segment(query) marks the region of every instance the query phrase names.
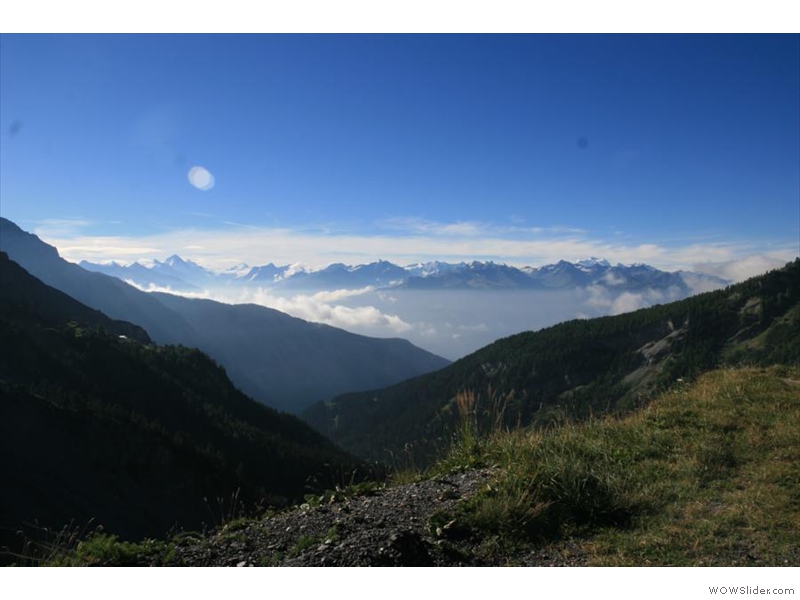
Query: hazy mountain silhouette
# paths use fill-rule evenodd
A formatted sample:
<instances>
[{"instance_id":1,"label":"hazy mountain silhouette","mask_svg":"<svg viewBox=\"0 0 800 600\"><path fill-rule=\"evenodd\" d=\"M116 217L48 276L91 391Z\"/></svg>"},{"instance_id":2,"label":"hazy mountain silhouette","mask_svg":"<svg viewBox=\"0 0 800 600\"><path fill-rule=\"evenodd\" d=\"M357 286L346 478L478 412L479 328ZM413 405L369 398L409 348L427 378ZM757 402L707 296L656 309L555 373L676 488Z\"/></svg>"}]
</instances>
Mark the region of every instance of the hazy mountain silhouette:
<instances>
[{"instance_id":1,"label":"hazy mountain silhouette","mask_svg":"<svg viewBox=\"0 0 800 600\"><path fill-rule=\"evenodd\" d=\"M604 260L593 258L573 263L565 261L539 267L515 267L490 261L452 264L436 261L402 267L384 260L354 266L336 263L315 271L300 269L290 271L289 265L279 267L271 263L257 267L242 265L217 273L175 255L163 261L156 261L148 268L138 263L123 266L116 263L98 264L82 261L81 265L86 269L111 275L147 288L153 286L186 292L255 286L272 288L278 292L294 291L307 292L338 289L391 288L415 290L527 290L579 289L598 285L614 292L649 290L675 290L685 297L701 282L706 289L723 286L730 282L708 275L689 272L666 272L645 264L613 265Z\"/></svg>"},{"instance_id":2,"label":"hazy mountain silhouette","mask_svg":"<svg viewBox=\"0 0 800 600\"><path fill-rule=\"evenodd\" d=\"M36 236L25 232L9 220L0 217L0 248L35 277L113 318L129 321L143 327L156 342L164 344L180 344L201 349L225 367L235 384L258 400L282 409L297 412L316 401L330 398L341 393L384 386L446 366L449 361L419 348L402 339L380 339L353 334L333 327L306 322L272 309L254 305L229 305L207 300L192 300L175 296L143 292L114 277L87 271L61 258L55 248L44 243Z\"/></svg>"}]
</instances>

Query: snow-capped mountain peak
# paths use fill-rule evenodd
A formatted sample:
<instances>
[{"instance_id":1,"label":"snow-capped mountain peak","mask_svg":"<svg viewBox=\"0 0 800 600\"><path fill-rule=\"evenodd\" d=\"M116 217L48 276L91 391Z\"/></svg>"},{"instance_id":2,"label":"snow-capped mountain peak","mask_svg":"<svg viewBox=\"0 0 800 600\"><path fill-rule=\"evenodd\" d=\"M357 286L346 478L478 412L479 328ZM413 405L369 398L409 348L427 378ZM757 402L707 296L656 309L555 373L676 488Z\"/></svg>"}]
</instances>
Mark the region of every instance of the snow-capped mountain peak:
<instances>
[{"instance_id":1,"label":"snow-capped mountain peak","mask_svg":"<svg viewBox=\"0 0 800 600\"><path fill-rule=\"evenodd\" d=\"M611 266L609 262L604 259L600 259L596 257L590 257L590 258L578 261L575 264L576 267L590 269L595 267L610 268Z\"/></svg>"},{"instance_id":2,"label":"snow-capped mountain peak","mask_svg":"<svg viewBox=\"0 0 800 600\"><path fill-rule=\"evenodd\" d=\"M439 261L429 261L416 263L405 266L404 270L412 276L423 277L436 276L451 271L465 267L467 263L450 263Z\"/></svg>"}]
</instances>

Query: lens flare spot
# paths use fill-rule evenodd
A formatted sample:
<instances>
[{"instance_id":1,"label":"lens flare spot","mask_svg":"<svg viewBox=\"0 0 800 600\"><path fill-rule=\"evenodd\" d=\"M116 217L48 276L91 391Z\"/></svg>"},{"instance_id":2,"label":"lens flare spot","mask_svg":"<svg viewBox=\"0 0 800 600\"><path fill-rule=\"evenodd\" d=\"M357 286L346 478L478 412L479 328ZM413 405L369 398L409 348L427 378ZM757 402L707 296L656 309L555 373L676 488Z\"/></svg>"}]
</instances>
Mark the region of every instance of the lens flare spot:
<instances>
[{"instance_id":1,"label":"lens flare spot","mask_svg":"<svg viewBox=\"0 0 800 600\"><path fill-rule=\"evenodd\" d=\"M201 190L206 191L214 187L215 180L213 175L205 168L201 166L193 166L188 172L187 176L191 185Z\"/></svg>"}]
</instances>

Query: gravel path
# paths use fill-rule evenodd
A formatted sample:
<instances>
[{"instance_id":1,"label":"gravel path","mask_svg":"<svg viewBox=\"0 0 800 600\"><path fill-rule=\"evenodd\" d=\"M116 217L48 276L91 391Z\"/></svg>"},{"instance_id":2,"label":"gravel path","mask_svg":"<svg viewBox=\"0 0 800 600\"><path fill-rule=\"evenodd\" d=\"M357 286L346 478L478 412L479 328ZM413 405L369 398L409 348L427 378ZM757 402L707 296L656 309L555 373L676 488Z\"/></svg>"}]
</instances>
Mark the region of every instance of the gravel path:
<instances>
[{"instance_id":1,"label":"gravel path","mask_svg":"<svg viewBox=\"0 0 800 600\"><path fill-rule=\"evenodd\" d=\"M174 562L202 566L440 566L475 565L483 563L471 553L462 551L453 543L446 540L449 523L442 523L438 532L430 520L436 513L453 508L457 502L474 494L487 482L491 474L489 470L473 470L406 485L379 490L373 495L352 498L313 507L305 505L286 513L259 521L235 523L203 539L188 539L178 543Z\"/></svg>"},{"instance_id":2,"label":"gravel path","mask_svg":"<svg viewBox=\"0 0 800 600\"><path fill-rule=\"evenodd\" d=\"M371 495L343 499L316 506L304 505L293 510L260 520L235 522L203 538L189 538L178 542L173 563L196 566L496 566L503 565L538 566L577 566L586 564L585 557L578 544L568 540L516 556L487 558L482 551L483 540L445 515L459 502L472 496L491 481L493 473L489 468L440 476L429 480L377 490Z\"/></svg>"}]
</instances>

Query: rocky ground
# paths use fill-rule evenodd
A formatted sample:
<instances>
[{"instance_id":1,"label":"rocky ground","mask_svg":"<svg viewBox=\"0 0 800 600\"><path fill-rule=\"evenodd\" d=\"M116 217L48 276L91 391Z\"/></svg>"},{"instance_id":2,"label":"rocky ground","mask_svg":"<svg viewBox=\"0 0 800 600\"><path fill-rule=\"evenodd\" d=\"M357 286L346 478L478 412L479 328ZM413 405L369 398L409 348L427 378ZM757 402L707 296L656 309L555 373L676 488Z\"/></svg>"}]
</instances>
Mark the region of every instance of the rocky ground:
<instances>
[{"instance_id":1,"label":"rocky ground","mask_svg":"<svg viewBox=\"0 0 800 600\"><path fill-rule=\"evenodd\" d=\"M188 538L178 542L173 563L200 566L477 566L505 564L538 565L582 565L580 548L561 545L558 550L542 550L516 557L489 557L483 541L447 516L458 502L468 498L491 481L491 470L484 469L461 472L415 483L370 491L369 495L347 498L330 497L316 506L304 505L294 510L259 520L234 522L205 538Z\"/></svg>"}]
</instances>

